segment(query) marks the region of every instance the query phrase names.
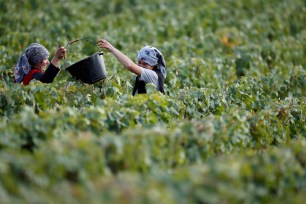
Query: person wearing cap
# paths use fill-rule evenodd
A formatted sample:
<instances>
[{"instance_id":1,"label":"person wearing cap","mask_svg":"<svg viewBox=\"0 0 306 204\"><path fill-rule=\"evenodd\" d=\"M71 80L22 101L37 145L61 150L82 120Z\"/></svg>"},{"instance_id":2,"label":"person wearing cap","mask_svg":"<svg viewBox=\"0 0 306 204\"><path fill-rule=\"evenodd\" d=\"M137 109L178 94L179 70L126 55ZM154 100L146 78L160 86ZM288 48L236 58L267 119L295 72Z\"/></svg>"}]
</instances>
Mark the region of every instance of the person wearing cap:
<instances>
[{"instance_id":1,"label":"person wearing cap","mask_svg":"<svg viewBox=\"0 0 306 204\"><path fill-rule=\"evenodd\" d=\"M35 79L40 81L44 83L52 83L54 79L60 70L59 68L60 60L65 57L66 53L66 49L61 46L58 47L53 58L50 63L48 59L50 55L48 50L45 47L38 43L33 43L28 46L23 54L19 58L16 66L14 70L15 82L19 83L23 83L24 85L28 85L31 80ZM44 71L47 66L49 67Z\"/></svg>"},{"instance_id":2,"label":"person wearing cap","mask_svg":"<svg viewBox=\"0 0 306 204\"><path fill-rule=\"evenodd\" d=\"M150 46L146 46L142 48L138 54L137 59L137 65L130 59L120 51L109 43L106 39L99 39L98 42L98 46L107 50L113 54L122 65L130 71L137 75L135 84L133 90L133 95L144 93L146 93L146 89L145 87L147 83L152 83L156 85L158 91L164 93L164 81L166 77L166 64L163 56L161 52L157 48Z\"/></svg>"}]
</instances>

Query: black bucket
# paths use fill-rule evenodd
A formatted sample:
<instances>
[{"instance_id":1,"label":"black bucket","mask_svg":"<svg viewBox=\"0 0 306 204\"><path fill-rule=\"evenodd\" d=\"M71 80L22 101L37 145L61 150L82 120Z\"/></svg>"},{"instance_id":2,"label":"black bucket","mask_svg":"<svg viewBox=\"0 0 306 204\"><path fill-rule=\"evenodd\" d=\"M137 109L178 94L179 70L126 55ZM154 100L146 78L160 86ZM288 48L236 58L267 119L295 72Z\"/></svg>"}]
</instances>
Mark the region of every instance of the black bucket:
<instances>
[{"instance_id":1,"label":"black bucket","mask_svg":"<svg viewBox=\"0 0 306 204\"><path fill-rule=\"evenodd\" d=\"M103 53L102 52L98 52L67 67L66 69L75 79L80 80L85 83L92 84L97 82L107 77L107 74L103 57ZM71 44L80 40L82 39L78 39L68 43L66 47ZM92 42L96 45L93 41L90 42Z\"/></svg>"}]
</instances>

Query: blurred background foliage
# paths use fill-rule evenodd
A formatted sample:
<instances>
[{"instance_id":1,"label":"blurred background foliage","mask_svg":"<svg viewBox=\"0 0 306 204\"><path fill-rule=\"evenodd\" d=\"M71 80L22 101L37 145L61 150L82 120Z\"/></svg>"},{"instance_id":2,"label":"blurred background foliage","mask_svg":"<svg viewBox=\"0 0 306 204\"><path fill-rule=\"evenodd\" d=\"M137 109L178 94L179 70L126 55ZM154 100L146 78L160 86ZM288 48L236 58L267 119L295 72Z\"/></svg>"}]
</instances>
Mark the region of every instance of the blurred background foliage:
<instances>
[{"instance_id":1,"label":"blurred background foliage","mask_svg":"<svg viewBox=\"0 0 306 204\"><path fill-rule=\"evenodd\" d=\"M13 1L0 0L0 169L0 203L220 203L303 203L306 198L306 167L305 92L306 2L301 0L226 0L202 0L196 1L172 0L125 0L106 1L102 0L60 1L45 0ZM103 50L108 75L107 79L92 85L85 84L72 78L64 68L70 64L100 50L84 40L68 47L67 58L61 66L62 70L52 84L43 84L34 80L28 87L13 83L13 70L19 56L31 42L38 42L44 45L53 55L58 44L64 45L77 38L96 40L104 37L134 61L140 48L148 44L157 47L163 54L167 62L166 95L156 93L151 84L148 95L131 96L135 76L123 68L112 55Z\"/></svg>"}]
</instances>

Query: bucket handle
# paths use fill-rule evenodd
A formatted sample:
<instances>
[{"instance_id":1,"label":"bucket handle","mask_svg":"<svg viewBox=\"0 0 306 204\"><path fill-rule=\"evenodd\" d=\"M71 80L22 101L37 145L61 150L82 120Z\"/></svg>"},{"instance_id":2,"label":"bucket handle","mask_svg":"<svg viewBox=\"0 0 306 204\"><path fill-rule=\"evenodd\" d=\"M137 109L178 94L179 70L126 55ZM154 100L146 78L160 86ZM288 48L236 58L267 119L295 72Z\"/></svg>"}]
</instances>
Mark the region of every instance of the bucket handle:
<instances>
[{"instance_id":1,"label":"bucket handle","mask_svg":"<svg viewBox=\"0 0 306 204\"><path fill-rule=\"evenodd\" d=\"M79 38L69 41L65 47L66 48L68 49L68 45L69 46L72 44L81 40L85 40L90 42L96 46L98 48L99 52L103 54L101 48L99 48L98 44L94 41L90 39L86 38ZM64 58L63 65L64 68L67 68L68 66L65 67L64 65L66 61L66 58ZM61 46L60 43L59 46Z\"/></svg>"},{"instance_id":2,"label":"bucket handle","mask_svg":"<svg viewBox=\"0 0 306 204\"><path fill-rule=\"evenodd\" d=\"M101 50L96 42L90 39L86 38L77 38L77 39L69 41L65 47L66 48L70 45L81 40L86 40L90 42L96 46L99 50L101 53Z\"/></svg>"}]
</instances>

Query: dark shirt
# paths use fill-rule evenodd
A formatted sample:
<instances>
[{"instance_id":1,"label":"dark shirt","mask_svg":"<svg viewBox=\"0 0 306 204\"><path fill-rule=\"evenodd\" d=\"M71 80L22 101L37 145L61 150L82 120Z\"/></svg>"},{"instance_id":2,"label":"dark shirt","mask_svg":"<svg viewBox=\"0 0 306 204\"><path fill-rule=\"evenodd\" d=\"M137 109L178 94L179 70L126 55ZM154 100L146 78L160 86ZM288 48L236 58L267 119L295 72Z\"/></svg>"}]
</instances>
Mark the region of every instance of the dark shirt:
<instances>
[{"instance_id":1,"label":"dark shirt","mask_svg":"<svg viewBox=\"0 0 306 204\"><path fill-rule=\"evenodd\" d=\"M44 83L52 83L54 79L60 70L59 68L55 66L51 63L50 63L47 69L44 73L40 72L35 72L37 73L33 74L33 79L39 80L40 81Z\"/></svg>"},{"instance_id":2,"label":"dark shirt","mask_svg":"<svg viewBox=\"0 0 306 204\"><path fill-rule=\"evenodd\" d=\"M137 76L136 79L135 84L134 86L132 95L135 96L137 89L138 91L138 93L141 94L146 93L146 87L145 89L146 83L144 81L140 80L139 81L139 76ZM161 73L159 69L153 69L153 71L155 71L158 76L158 81L160 89L159 91L162 93L164 93L164 77L162 73Z\"/></svg>"}]
</instances>

